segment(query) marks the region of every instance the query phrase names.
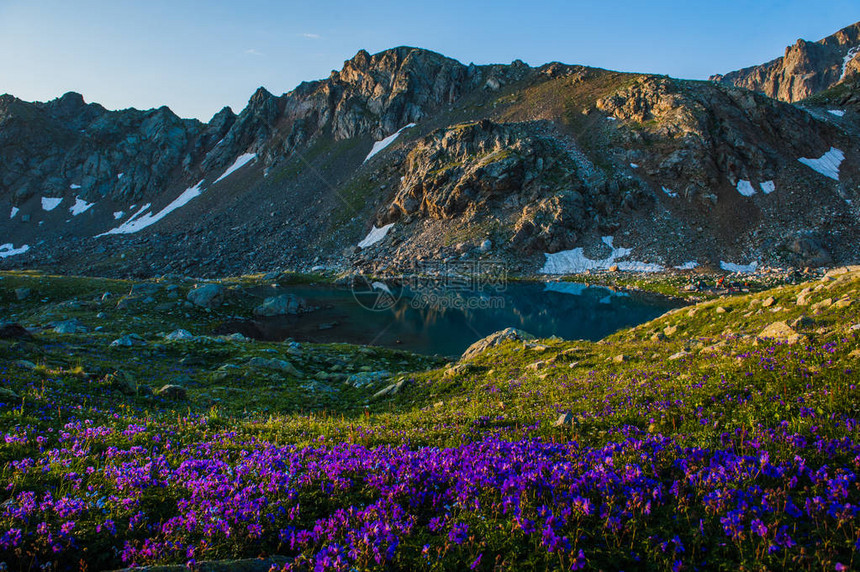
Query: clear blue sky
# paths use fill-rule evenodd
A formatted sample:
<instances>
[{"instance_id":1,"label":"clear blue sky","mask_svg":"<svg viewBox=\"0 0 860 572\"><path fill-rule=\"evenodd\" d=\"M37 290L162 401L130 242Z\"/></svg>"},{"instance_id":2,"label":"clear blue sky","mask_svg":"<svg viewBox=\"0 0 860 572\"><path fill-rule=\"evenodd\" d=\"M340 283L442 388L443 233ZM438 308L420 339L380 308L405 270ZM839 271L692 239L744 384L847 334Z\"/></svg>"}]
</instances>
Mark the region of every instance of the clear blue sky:
<instances>
[{"instance_id":1,"label":"clear blue sky","mask_svg":"<svg viewBox=\"0 0 860 572\"><path fill-rule=\"evenodd\" d=\"M109 108L170 106L179 115L207 120L225 104L239 112L259 85L278 95L290 90L302 81L323 78L362 48L372 53L400 45L422 46L468 63L508 63L517 58L536 66L553 60L630 71L664 73L677 77L703 79L709 75L759 63L782 55L784 47L800 38L816 40L860 19L859 0L697 0L491 1L314 1L63 0L0 0L0 91L28 100L49 100L67 91L80 91L87 101L99 102Z\"/></svg>"}]
</instances>

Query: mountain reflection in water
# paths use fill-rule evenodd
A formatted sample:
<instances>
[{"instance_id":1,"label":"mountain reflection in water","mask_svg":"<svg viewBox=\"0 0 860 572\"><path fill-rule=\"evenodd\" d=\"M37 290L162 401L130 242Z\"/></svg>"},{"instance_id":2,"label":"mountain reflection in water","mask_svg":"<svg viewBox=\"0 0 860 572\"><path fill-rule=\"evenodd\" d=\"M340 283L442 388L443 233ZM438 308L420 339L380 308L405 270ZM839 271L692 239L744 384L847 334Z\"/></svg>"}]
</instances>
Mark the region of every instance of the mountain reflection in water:
<instances>
[{"instance_id":1,"label":"mountain reflection in water","mask_svg":"<svg viewBox=\"0 0 860 572\"><path fill-rule=\"evenodd\" d=\"M598 340L620 329L648 321L677 306L678 302L655 296L613 291L607 288L564 282L525 282L508 284L501 291L489 290L484 292L426 289L416 292L408 288L390 288L391 297L383 309L371 310L373 292L355 294L349 289L332 285L310 286L262 287L252 288L247 292L262 298L287 293L304 298L309 306L319 308L306 314L255 319L251 322L227 322L220 327L220 334L236 331L261 339L278 341L290 338L301 342L361 344L397 348L419 353L458 356L473 342L496 331L509 327L522 329L538 337L558 336L565 339Z\"/></svg>"}]
</instances>

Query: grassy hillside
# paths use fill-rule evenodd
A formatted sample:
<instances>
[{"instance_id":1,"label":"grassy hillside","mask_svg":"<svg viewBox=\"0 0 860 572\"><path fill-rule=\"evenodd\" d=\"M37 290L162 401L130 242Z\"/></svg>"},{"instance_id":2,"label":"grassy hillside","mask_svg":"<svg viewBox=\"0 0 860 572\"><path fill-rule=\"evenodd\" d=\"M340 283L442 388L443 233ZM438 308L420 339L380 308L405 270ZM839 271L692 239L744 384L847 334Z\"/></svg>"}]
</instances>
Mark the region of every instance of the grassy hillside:
<instances>
[{"instance_id":1,"label":"grassy hillside","mask_svg":"<svg viewBox=\"0 0 860 572\"><path fill-rule=\"evenodd\" d=\"M832 272L818 281L701 302L597 342L549 340L510 341L466 361L447 364L401 352L344 346L272 344L208 335L173 342L158 334L181 326L198 335L254 304L236 292L227 305L207 312L181 303L190 284L162 285L149 302L117 310L116 305L134 286L128 282L5 273L0 280L0 300L8 317L26 326L43 325L33 336L0 338L0 455L5 486L0 494L0 560L14 571L52 564L52 569L108 569L131 565L188 563L279 555L286 569L507 570L853 569L860 565L858 391L860 348L860 269ZM86 333L56 334L48 322L76 318L89 329ZM185 386L188 399L178 401L156 391L165 383ZM143 343L129 347L109 347L122 333L138 333ZM30 297L18 302L15 289L30 288ZM387 380L370 374L391 371ZM289 362L294 371L269 360Z\"/></svg>"}]
</instances>

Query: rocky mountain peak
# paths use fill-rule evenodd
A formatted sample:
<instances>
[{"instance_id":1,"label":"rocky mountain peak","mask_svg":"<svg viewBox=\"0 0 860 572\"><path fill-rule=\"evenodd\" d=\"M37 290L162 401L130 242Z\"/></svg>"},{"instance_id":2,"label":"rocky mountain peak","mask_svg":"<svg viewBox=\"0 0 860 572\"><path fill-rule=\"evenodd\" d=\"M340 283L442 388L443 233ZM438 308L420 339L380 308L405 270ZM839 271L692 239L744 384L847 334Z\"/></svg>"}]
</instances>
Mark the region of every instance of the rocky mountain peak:
<instances>
[{"instance_id":1,"label":"rocky mountain peak","mask_svg":"<svg viewBox=\"0 0 860 572\"><path fill-rule=\"evenodd\" d=\"M260 107L267 104L270 101L276 98L268 90L261 86L254 93L249 100L249 106L254 107Z\"/></svg>"},{"instance_id":2,"label":"rocky mountain peak","mask_svg":"<svg viewBox=\"0 0 860 572\"><path fill-rule=\"evenodd\" d=\"M71 91L62 95L61 97L50 102L47 104L66 109L80 109L86 105L82 94Z\"/></svg>"},{"instance_id":3,"label":"rocky mountain peak","mask_svg":"<svg viewBox=\"0 0 860 572\"><path fill-rule=\"evenodd\" d=\"M215 114L212 118L208 123L210 126L222 123L231 120L229 119L237 117L230 106L225 106Z\"/></svg>"},{"instance_id":4,"label":"rocky mountain peak","mask_svg":"<svg viewBox=\"0 0 860 572\"><path fill-rule=\"evenodd\" d=\"M854 72L857 60L860 59L860 21L816 42L800 39L793 45L786 47L784 56L761 65L746 68L723 75L712 75L710 80L758 91L776 99L791 102L800 101L836 85Z\"/></svg>"},{"instance_id":5,"label":"rocky mountain peak","mask_svg":"<svg viewBox=\"0 0 860 572\"><path fill-rule=\"evenodd\" d=\"M823 39L821 43L825 45L832 45L852 47L860 44L860 22L857 22L840 30L834 34Z\"/></svg>"}]
</instances>

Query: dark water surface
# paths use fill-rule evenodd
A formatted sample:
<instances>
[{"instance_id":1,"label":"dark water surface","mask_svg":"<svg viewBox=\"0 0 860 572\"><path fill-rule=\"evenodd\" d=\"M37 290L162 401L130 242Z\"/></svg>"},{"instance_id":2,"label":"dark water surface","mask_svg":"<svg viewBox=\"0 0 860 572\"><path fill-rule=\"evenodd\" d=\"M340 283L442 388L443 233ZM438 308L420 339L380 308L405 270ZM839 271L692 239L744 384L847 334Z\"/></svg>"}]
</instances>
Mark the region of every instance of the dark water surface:
<instances>
[{"instance_id":1,"label":"dark water surface","mask_svg":"<svg viewBox=\"0 0 860 572\"><path fill-rule=\"evenodd\" d=\"M263 287L251 289L250 293L263 297L289 293L305 299L308 305L320 308L300 315L256 319L252 324L225 324L226 328L267 340L293 339L301 342L365 344L402 349L422 354L459 355L473 342L494 332L509 327L519 328L539 337L559 336L565 339L598 340L620 329L650 320L677 306L677 302L656 296L613 292L609 289L578 284L553 282L549 283L511 283L502 290L483 293L445 290L417 293L407 288L391 288L391 296L382 291L354 292L347 288L329 285L313 286Z\"/></svg>"}]
</instances>

